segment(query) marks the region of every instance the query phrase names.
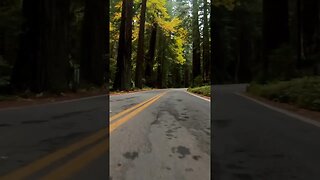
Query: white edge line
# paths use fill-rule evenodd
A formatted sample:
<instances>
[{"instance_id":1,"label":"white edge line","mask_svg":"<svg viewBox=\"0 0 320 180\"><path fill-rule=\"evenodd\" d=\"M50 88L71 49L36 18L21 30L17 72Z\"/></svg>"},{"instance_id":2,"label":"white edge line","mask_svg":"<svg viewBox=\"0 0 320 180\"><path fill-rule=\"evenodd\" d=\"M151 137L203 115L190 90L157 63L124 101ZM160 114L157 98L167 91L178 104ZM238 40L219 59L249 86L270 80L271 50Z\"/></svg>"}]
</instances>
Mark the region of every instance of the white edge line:
<instances>
[{"instance_id":1,"label":"white edge line","mask_svg":"<svg viewBox=\"0 0 320 180\"><path fill-rule=\"evenodd\" d=\"M205 98L197 95L193 93L191 93L187 91L184 91L187 93L191 95L206 101L211 102L211 100Z\"/></svg>"},{"instance_id":2,"label":"white edge line","mask_svg":"<svg viewBox=\"0 0 320 180\"><path fill-rule=\"evenodd\" d=\"M311 119L288 111L283 109L278 108L267 104L255 99L244 95L240 93L234 93L237 95L241 97L245 98L254 102L270 109L284 114L291 117L302 121L316 126L319 127L320 127L320 122Z\"/></svg>"}]
</instances>

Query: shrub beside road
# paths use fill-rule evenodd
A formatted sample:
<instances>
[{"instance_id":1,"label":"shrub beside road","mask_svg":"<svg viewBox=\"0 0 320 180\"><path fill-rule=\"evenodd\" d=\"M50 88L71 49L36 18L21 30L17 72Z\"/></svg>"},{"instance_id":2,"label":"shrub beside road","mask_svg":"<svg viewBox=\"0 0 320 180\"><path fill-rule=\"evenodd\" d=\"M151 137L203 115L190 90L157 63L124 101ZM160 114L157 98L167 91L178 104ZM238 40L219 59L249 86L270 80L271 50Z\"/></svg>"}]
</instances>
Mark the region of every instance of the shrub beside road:
<instances>
[{"instance_id":1,"label":"shrub beside road","mask_svg":"<svg viewBox=\"0 0 320 180\"><path fill-rule=\"evenodd\" d=\"M257 84L252 84L247 88L247 92L253 95L259 96L273 101L291 104L303 108L316 111L320 111L320 76L310 77L299 78L288 81L279 81L271 83L265 85Z\"/></svg>"}]
</instances>

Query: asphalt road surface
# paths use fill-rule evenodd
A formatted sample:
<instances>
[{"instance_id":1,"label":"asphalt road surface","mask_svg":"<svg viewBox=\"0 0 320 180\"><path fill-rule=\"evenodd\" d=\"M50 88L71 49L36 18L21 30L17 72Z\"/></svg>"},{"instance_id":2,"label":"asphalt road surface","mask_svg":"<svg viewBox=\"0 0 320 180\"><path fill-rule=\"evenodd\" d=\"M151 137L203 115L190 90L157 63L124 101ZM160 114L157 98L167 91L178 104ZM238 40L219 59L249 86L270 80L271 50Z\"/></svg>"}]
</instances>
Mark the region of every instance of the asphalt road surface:
<instances>
[{"instance_id":1,"label":"asphalt road surface","mask_svg":"<svg viewBox=\"0 0 320 180\"><path fill-rule=\"evenodd\" d=\"M110 96L110 123L107 116L107 96L101 96L49 104L0 110L0 179L8 180L23 179L73 179L77 180L88 179L97 179L128 180L132 179L143 180L169 179L188 180L201 179L206 180L210 179L210 102L187 93L185 89L169 89L165 90L158 90ZM110 137L110 146L108 139L108 132ZM108 178L108 169L111 174ZM109 132L107 128L109 122Z\"/></svg>"},{"instance_id":2,"label":"asphalt road surface","mask_svg":"<svg viewBox=\"0 0 320 180\"><path fill-rule=\"evenodd\" d=\"M214 156L212 157L213 163L213 174L214 180L320 180L320 131L319 126L302 121L298 119L276 111L261 105L237 94L245 91L245 85L226 85L224 86L213 86L214 95L213 102L213 150Z\"/></svg>"},{"instance_id":3,"label":"asphalt road surface","mask_svg":"<svg viewBox=\"0 0 320 180\"><path fill-rule=\"evenodd\" d=\"M93 97L55 103L25 107L5 109L0 109L0 179L6 179L10 180L21 179L37 179L41 177L43 179L60 179L64 178L73 179L91 179L94 173L97 179L109 179L106 171L108 167L108 154L106 140L108 118L107 117L107 96ZM99 156L91 155L92 151L98 152Z\"/></svg>"},{"instance_id":4,"label":"asphalt road surface","mask_svg":"<svg viewBox=\"0 0 320 180\"><path fill-rule=\"evenodd\" d=\"M112 96L110 100L111 115L110 124L110 179L115 180L210 180L210 102L187 93L185 89L169 89L143 92L117 96ZM130 107L136 107L131 113L127 113L121 117L117 117L117 113L122 112ZM138 104L145 101L145 104Z\"/></svg>"}]
</instances>

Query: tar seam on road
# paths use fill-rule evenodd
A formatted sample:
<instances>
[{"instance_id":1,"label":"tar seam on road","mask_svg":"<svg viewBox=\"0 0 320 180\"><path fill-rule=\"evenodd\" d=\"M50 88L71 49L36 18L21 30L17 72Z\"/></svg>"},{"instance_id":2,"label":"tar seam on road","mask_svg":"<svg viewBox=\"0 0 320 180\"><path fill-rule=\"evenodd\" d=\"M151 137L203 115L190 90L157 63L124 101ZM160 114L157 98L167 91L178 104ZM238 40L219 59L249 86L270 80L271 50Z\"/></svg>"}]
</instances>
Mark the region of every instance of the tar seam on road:
<instances>
[{"instance_id":1,"label":"tar seam on road","mask_svg":"<svg viewBox=\"0 0 320 180\"><path fill-rule=\"evenodd\" d=\"M269 105L257 100L252 98L239 93L235 93L235 94L248 100L250 100L254 102L270 109L286 115L295 119L297 119L304 122L311 124L315 126L320 127L320 123L317 121L301 116L290 112L273 106Z\"/></svg>"},{"instance_id":2,"label":"tar seam on road","mask_svg":"<svg viewBox=\"0 0 320 180\"><path fill-rule=\"evenodd\" d=\"M53 163L78 150L95 143L106 137L108 132L106 129L102 129L97 132L75 143L63 148L59 149L54 152L34 161L29 164L11 172L1 177L0 178L4 180L21 179L25 178L34 174L47 167ZM116 125L112 126L112 130L109 129L110 133L117 127L128 120L136 115L135 110L140 112L148 106L157 100L167 92L164 92L141 103L137 105L132 108L127 109L128 111L125 110L128 115L124 117L119 120L121 123L117 121ZM125 114L121 112L109 118L113 120L120 117ZM86 153L97 146L104 146L99 144L84 152ZM79 168L80 166L78 165L74 168ZM80 160L78 160L74 159L76 162ZM130 111L134 111L130 113Z\"/></svg>"}]
</instances>

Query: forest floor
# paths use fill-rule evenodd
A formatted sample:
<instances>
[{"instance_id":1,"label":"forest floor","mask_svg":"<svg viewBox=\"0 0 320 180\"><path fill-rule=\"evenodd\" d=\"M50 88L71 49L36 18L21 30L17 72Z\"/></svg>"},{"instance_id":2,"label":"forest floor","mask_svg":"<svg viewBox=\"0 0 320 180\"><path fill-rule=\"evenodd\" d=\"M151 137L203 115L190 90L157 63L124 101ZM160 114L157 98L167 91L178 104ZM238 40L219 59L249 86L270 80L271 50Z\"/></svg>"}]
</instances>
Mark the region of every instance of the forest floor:
<instances>
[{"instance_id":1,"label":"forest floor","mask_svg":"<svg viewBox=\"0 0 320 180\"><path fill-rule=\"evenodd\" d=\"M107 94L106 93L106 89L104 88L92 88L90 89L80 89L76 92L65 92L58 94L47 93L33 94L29 94L27 95L23 94L7 96L1 96L0 94L0 109L4 108L19 107L21 106L36 105L55 102L62 101L70 100L89 97L103 95ZM155 90L151 88L144 88L142 89L137 89L126 91L110 91L109 95L118 95L137 92L144 91Z\"/></svg>"},{"instance_id":2,"label":"forest floor","mask_svg":"<svg viewBox=\"0 0 320 180\"><path fill-rule=\"evenodd\" d=\"M0 109L3 108L17 107L42 104L55 102L76 99L88 97L97 96L106 94L106 92L105 88L93 88L89 89L80 89L76 92L65 92L58 94L47 93L33 94L27 94L29 95L22 94L7 96L1 96L0 94Z\"/></svg>"}]
</instances>

